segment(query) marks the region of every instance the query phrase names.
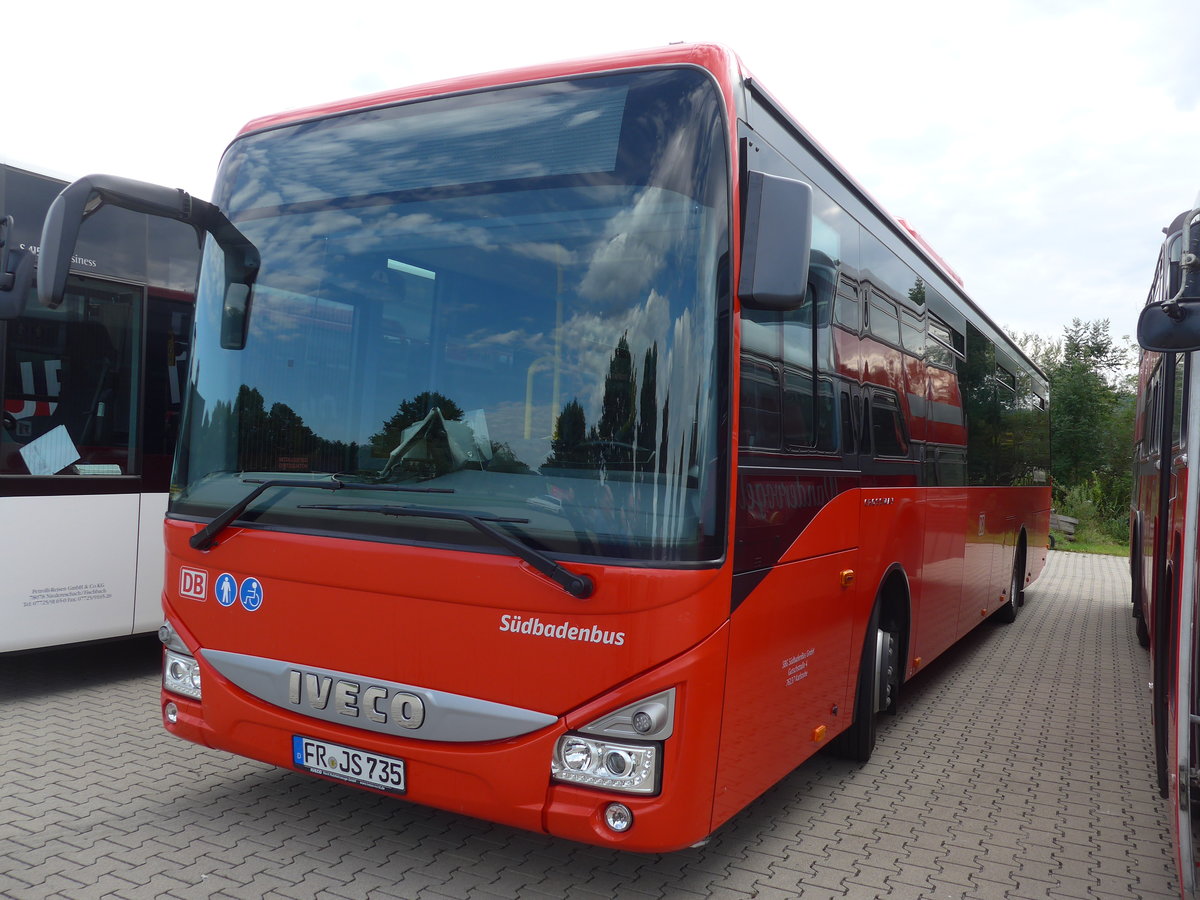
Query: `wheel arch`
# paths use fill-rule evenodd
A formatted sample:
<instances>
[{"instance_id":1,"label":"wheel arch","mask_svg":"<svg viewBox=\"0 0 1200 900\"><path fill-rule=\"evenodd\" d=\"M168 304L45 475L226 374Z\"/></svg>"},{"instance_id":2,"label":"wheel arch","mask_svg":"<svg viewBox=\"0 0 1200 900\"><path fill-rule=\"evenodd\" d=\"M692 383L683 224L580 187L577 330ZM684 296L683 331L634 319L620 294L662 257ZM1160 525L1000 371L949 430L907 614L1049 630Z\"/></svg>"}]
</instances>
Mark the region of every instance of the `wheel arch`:
<instances>
[{"instance_id":1,"label":"wheel arch","mask_svg":"<svg viewBox=\"0 0 1200 900\"><path fill-rule=\"evenodd\" d=\"M1029 579L1028 560L1028 528L1023 524L1020 528L1015 544L1013 562L1014 570L1019 570L1017 589L1019 593L1017 600L1019 606L1023 606L1025 601L1024 591Z\"/></svg>"},{"instance_id":2,"label":"wheel arch","mask_svg":"<svg viewBox=\"0 0 1200 900\"><path fill-rule=\"evenodd\" d=\"M897 650L901 682L907 680L909 667L907 663L911 639L912 612L910 580L906 571L900 563L893 563L883 574L874 602L879 608L879 622L881 627L898 635L899 643Z\"/></svg>"}]
</instances>

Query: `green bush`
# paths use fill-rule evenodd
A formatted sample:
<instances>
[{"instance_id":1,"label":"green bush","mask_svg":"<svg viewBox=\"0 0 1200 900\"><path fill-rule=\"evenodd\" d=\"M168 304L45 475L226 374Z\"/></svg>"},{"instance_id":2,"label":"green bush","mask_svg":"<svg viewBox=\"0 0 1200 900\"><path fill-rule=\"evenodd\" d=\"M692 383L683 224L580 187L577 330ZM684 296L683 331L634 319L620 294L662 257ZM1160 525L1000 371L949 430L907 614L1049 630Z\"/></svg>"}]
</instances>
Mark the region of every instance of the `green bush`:
<instances>
[{"instance_id":1,"label":"green bush","mask_svg":"<svg viewBox=\"0 0 1200 900\"><path fill-rule=\"evenodd\" d=\"M1054 485L1054 502L1057 513L1080 520L1077 532L1088 532L1119 543L1128 542L1129 508L1132 485L1131 472L1094 472L1082 482L1069 486L1058 484Z\"/></svg>"}]
</instances>

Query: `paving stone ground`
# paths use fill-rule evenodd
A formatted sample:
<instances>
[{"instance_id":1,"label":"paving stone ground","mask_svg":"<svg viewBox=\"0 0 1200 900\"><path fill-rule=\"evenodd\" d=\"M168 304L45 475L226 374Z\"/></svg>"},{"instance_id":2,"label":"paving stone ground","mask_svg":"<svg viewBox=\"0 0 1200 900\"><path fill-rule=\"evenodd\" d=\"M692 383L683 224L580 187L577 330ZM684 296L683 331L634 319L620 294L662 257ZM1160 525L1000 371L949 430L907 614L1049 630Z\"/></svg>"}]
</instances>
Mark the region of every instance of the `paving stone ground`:
<instances>
[{"instance_id":1,"label":"paving stone ground","mask_svg":"<svg viewBox=\"0 0 1200 900\"><path fill-rule=\"evenodd\" d=\"M984 625L904 687L900 715L883 720L876 755L863 767L819 756L805 764L720 830L704 848L660 856L619 854L405 804L181 742L158 726L158 642L142 640L0 658L0 896L17 900L40 898L467 898L959 898L1020 900L1177 897L1166 805L1155 793L1147 695L1148 661L1132 634L1126 565L1121 559L1056 552L1013 626Z\"/></svg>"}]
</instances>

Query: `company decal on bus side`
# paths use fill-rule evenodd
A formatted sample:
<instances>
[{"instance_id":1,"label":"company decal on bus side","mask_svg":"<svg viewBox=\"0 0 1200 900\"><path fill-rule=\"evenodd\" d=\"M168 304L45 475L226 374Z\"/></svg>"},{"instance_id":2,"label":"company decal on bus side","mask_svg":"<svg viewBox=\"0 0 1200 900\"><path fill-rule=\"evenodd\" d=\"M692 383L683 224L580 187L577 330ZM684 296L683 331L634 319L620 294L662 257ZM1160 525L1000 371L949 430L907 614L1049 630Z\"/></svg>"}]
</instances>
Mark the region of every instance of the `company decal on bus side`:
<instances>
[{"instance_id":1,"label":"company decal on bus side","mask_svg":"<svg viewBox=\"0 0 1200 900\"><path fill-rule=\"evenodd\" d=\"M580 626L572 625L569 620L557 623L543 622L539 617L527 618L517 615L505 614L500 617L499 631L503 632L568 641L587 643L598 643L621 646L625 643L626 632L605 630L595 625L590 626Z\"/></svg>"},{"instance_id":2,"label":"company decal on bus side","mask_svg":"<svg viewBox=\"0 0 1200 900\"><path fill-rule=\"evenodd\" d=\"M895 502L895 497L870 497L864 498L863 505L866 506L892 506Z\"/></svg>"},{"instance_id":3,"label":"company decal on bus side","mask_svg":"<svg viewBox=\"0 0 1200 900\"><path fill-rule=\"evenodd\" d=\"M179 595L201 602L205 602L207 596L208 572L203 570L186 567L180 567Z\"/></svg>"}]
</instances>

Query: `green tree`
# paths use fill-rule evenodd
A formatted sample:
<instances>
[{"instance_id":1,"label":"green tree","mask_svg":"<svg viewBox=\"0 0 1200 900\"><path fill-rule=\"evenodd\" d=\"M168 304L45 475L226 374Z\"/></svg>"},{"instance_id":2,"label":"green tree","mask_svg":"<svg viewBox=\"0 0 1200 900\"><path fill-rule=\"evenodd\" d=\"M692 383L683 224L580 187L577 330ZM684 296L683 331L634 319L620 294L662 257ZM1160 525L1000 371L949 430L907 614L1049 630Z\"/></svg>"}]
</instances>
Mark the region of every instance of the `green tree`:
<instances>
[{"instance_id":1,"label":"green tree","mask_svg":"<svg viewBox=\"0 0 1200 900\"><path fill-rule=\"evenodd\" d=\"M1067 514L1095 517L1097 524L1114 540L1124 540L1132 482L1131 463L1134 410L1134 397L1132 367L1136 359L1129 337L1113 338L1108 318L1086 322L1076 318L1065 328L1059 341L1027 334L1018 341L1050 377L1052 465L1056 505Z\"/></svg>"},{"instance_id":2,"label":"green tree","mask_svg":"<svg viewBox=\"0 0 1200 900\"><path fill-rule=\"evenodd\" d=\"M1076 318L1064 330L1060 359L1049 372L1052 390L1052 444L1054 455L1052 471L1056 479L1067 485L1077 485L1095 474L1111 477L1128 474L1131 452L1131 394L1121 374L1130 364L1128 348L1112 338L1108 319L1084 322Z\"/></svg>"}]
</instances>

